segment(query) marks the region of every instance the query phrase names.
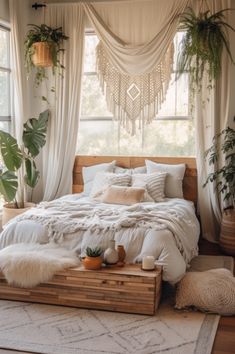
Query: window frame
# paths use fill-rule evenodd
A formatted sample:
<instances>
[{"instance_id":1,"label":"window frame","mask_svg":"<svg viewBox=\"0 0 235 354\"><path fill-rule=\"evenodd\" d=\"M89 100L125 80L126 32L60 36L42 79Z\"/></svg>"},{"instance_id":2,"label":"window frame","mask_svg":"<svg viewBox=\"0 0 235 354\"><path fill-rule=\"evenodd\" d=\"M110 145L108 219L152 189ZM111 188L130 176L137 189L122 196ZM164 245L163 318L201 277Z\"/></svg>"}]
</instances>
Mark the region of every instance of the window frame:
<instances>
[{"instance_id":1,"label":"window frame","mask_svg":"<svg viewBox=\"0 0 235 354\"><path fill-rule=\"evenodd\" d=\"M9 98L8 105L8 112L11 114L6 116L0 115L0 122L8 122L9 126L12 120L12 103L11 105L12 99L12 87L11 74L12 72L11 67L10 48L10 30L11 32L10 26L8 26L4 23L0 22L0 30L3 31L8 32L9 39L7 48L8 54L7 56L9 60L8 62L8 66L4 67L5 66L0 66L0 72L7 73L8 73L8 94Z\"/></svg>"}]
</instances>

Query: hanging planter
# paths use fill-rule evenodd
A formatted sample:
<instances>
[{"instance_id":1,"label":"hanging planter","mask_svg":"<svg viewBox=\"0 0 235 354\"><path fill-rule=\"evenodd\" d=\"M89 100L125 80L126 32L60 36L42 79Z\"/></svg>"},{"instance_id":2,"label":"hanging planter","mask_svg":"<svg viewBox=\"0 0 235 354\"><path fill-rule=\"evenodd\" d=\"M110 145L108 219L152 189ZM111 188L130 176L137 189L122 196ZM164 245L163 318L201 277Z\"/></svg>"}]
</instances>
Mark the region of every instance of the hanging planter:
<instances>
[{"instance_id":1,"label":"hanging planter","mask_svg":"<svg viewBox=\"0 0 235 354\"><path fill-rule=\"evenodd\" d=\"M52 73L55 73L56 69L62 70L65 68L62 64L59 59L59 53L65 51L61 47L63 41L69 38L62 32L62 27L56 28L52 28L44 24L39 25L41 26L33 25L28 25L33 28L28 31L25 42L25 61L28 75L34 67L36 69L35 82L36 86L39 86L42 81L46 78L46 72L45 68L50 67L52 68Z\"/></svg>"},{"instance_id":2,"label":"hanging planter","mask_svg":"<svg viewBox=\"0 0 235 354\"><path fill-rule=\"evenodd\" d=\"M211 15L210 10L204 12L200 12L197 16L192 8L188 8L186 12L180 15L180 25L179 29L186 32L180 45L180 49L177 61L177 65L178 79L184 71L189 71L190 87L193 91L199 90L200 92L202 79L205 73L208 74L209 86L219 77L221 70L222 53L224 49L226 50L230 59L233 62L232 54L231 54L227 32L227 28L235 32L235 29L225 22L225 12L231 9L224 9Z\"/></svg>"}]
</instances>

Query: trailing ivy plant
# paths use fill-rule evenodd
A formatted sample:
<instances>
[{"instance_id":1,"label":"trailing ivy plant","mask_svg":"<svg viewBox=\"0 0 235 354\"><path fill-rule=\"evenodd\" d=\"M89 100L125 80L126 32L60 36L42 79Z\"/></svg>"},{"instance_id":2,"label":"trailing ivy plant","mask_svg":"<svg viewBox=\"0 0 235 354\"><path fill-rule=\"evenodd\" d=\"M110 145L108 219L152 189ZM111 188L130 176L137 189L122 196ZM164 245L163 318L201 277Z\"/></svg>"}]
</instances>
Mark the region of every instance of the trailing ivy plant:
<instances>
[{"instance_id":1,"label":"trailing ivy plant","mask_svg":"<svg viewBox=\"0 0 235 354\"><path fill-rule=\"evenodd\" d=\"M223 196L223 200L227 202L228 206L234 208L235 206L235 130L229 127L228 127L213 138L213 143L211 147L206 151L205 156L208 157L209 155L209 165L213 165L217 166L218 161L221 157L221 153L223 156L225 161L224 165L220 168L216 168L215 172L209 174L203 186L204 187L209 183L215 183L215 189Z\"/></svg>"},{"instance_id":2,"label":"trailing ivy plant","mask_svg":"<svg viewBox=\"0 0 235 354\"><path fill-rule=\"evenodd\" d=\"M202 79L205 73L207 73L209 82L209 87L213 86L213 82L219 77L221 70L221 62L223 49L226 50L230 59L234 63L230 49L229 40L227 34L228 28L235 32L235 29L225 21L225 14L229 9L224 9L213 14L209 11L201 12L197 15L192 8L188 8L184 13L180 15L180 24L179 29L186 32L180 44L180 48L177 60L177 79L185 71L189 72L190 87L193 92L200 91L202 84Z\"/></svg>"},{"instance_id":3,"label":"trailing ivy plant","mask_svg":"<svg viewBox=\"0 0 235 354\"><path fill-rule=\"evenodd\" d=\"M52 28L43 23L39 26L33 24L29 24L32 28L28 32L24 43L25 47L25 61L28 75L32 69L32 68L36 68L35 81L36 86L39 86L42 81L46 78L46 71L45 67L35 66L32 59L35 50L33 46L34 43L43 42L48 43L50 50L52 61L52 71L54 75L56 69L65 69L59 59L59 53L65 51L61 47L63 40L67 40L69 37L64 34L61 27L56 28Z\"/></svg>"},{"instance_id":4,"label":"trailing ivy plant","mask_svg":"<svg viewBox=\"0 0 235 354\"><path fill-rule=\"evenodd\" d=\"M36 166L35 158L39 153L42 147L45 145L49 114L48 109L40 114L38 119L34 118L30 118L24 125L22 138L23 144L19 146L16 139L8 133L0 130L0 150L4 166L0 171L0 192L7 202L14 202L16 208L24 208L24 194L25 186L30 187L32 191L38 182L40 176ZM19 173L20 169L24 176L23 181L19 178ZM18 200L16 200L16 194L18 190L19 196Z\"/></svg>"}]
</instances>

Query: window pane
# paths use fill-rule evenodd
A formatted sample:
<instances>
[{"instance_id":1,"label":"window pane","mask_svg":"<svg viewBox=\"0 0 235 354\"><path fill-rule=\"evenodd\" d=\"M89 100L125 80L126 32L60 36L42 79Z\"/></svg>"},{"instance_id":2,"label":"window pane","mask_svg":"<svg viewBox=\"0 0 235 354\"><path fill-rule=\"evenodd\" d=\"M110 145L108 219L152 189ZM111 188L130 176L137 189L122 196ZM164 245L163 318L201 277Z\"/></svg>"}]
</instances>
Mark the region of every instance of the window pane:
<instances>
[{"instance_id":1,"label":"window pane","mask_svg":"<svg viewBox=\"0 0 235 354\"><path fill-rule=\"evenodd\" d=\"M5 30L1 29L0 30L0 66L7 68L9 68L9 32Z\"/></svg>"},{"instance_id":2,"label":"window pane","mask_svg":"<svg viewBox=\"0 0 235 354\"><path fill-rule=\"evenodd\" d=\"M95 35L86 35L85 38L85 49L84 68L84 72L95 72L96 70L96 57L95 50L96 52L96 47L99 41L97 36Z\"/></svg>"},{"instance_id":3,"label":"window pane","mask_svg":"<svg viewBox=\"0 0 235 354\"><path fill-rule=\"evenodd\" d=\"M95 121L91 122L85 121L81 121L79 125L78 143L77 150L78 154L91 155L115 155L118 150L118 146L117 123L110 121Z\"/></svg>"},{"instance_id":4,"label":"window pane","mask_svg":"<svg viewBox=\"0 0 235 354\"><path fill-rule=\"evenodd\" d=\"M1 72L0 70L0 116L8 116L10 115L9 108L10 104L9 103L9 98L10 100L9 94L10 90L9 89L9 73L7 72Z\"/></svg>"},{"instance_id":5,"label":"window pane","mask_svg":"<svg viewBox=\"0 0 235 354\"><path fill-rule=\"evenodd\" d=\"M0 121L0 130L2 130L6 132L10 132L10 122L4 121ZM0 165L1 163L1 158L0 160Z\"/></svg>"},{"instance_id":6,"label":"window pane","mask_svg":"<svg viewBox=\"0 0 235 354\"><path fill-rule=\"evenodd\" d=\"M97 77L97 75L85 75L83 76L82 87L82 91L81 116L87 116L85 117L93 116L91 117L98 116L104 117L108 116L112 116L110 112L107 110L107 106L105 98L100 87L99 81Z\"/></svg>"}]
</instances>

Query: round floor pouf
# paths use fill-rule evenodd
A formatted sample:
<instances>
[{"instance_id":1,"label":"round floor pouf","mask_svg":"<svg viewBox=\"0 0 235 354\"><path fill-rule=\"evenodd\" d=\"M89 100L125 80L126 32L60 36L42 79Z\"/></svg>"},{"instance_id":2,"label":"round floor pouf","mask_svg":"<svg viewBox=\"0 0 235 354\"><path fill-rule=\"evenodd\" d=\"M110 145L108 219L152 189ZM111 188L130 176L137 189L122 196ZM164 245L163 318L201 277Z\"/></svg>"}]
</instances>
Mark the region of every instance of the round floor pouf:
<instances>
[{"instance_id":1,"label":"round floor pouf","mask_svg":"<svg viewBox=\"0 0 235 354\"><path fill-rule=\"evenodd\" d=\"M221 248L226 254L230 255L235 256L235 210L233 209L229 209L224 211L221 224L221 228L220 239L219 243Z\"/></svg>"}]
</instances>

